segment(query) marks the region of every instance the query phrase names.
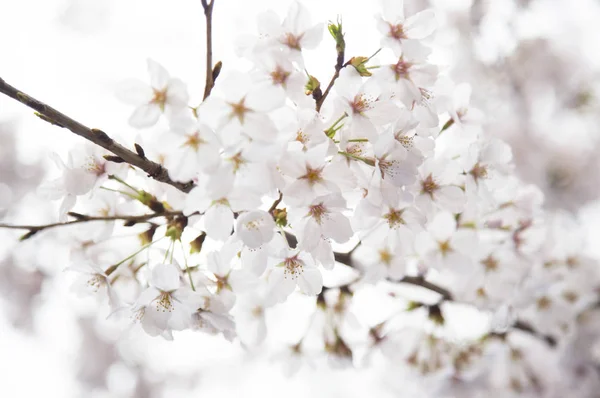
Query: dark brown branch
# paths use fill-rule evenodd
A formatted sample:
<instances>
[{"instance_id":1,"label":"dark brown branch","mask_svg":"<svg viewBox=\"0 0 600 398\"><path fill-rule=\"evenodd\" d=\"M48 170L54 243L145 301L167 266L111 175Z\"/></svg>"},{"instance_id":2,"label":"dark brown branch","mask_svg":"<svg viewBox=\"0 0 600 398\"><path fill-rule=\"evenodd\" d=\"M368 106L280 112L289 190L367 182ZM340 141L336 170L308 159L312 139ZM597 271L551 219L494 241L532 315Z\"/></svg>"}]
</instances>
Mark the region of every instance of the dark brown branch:
<instances>
[{"instance_id":1,"label":"dark brown branch","mask_svg":"<svg viewBox=\"0 0 600 398\"><path fill-rule=\"evenodd\" d=\"M29 238L40 231L52 228L57 227L96 221L112 221L123 220L128 227L137 224L135 223L148 222L152 219L160 217L172 218L173 217L182 215L182 211L166 211L161 213L153 213L135 216L129 215L103 216L100 217L90 216L72 212L67 214L77 219L71 221L47 224L43 225L18 225L4 224L0 223L0 228L7 229L24 229L29 231L20 240L24 240Z\"/></svg>"},{"instance_id":2,"label":"dark brown branch","mask_svg":"<svg viewBox=\"0 0 600 398\"><path fill-rule=\"evenodd\" d=\"M220 71L221 65L219 62L217 66L213 66L212 53L212 14L215 0L201 0L206 21L206 79L203 99L206 99L210 94L214 86L214 82Z\"/></svg>"},{"instance_id":3,"label":"dark brown branch","mask_svg":"<svg viewBox=\"0 0 600 398\"><path fill-rule=\"evenodd\" d=\"M421 276L406 276L399 280L386 279L390 282L395 283L405 283L421 287L437 293L441 295L441 298L437 305L444 301L454 301L452 293L446 289L433 283L427 281ZM512 329L519 330L527 333L546 342L550 347L554 347L557 345L557 341L553 336L544 334L536 330L529 324L518 319L512 326ZM352 259L352 252L346 253L342 253L334 252L335 260L350 267L355 268ZM338 286L340 288L346 288L355 282L352 282L346 285Z\"/></svg>"},{"instance_id":4,"label":"dark brown branch","mask_svg":"<svg viewBox=\"0 0 600 398\"><path fill-rule=\"evenodd\" d=\"M156 180L170 185L186 193L190 191L194 186L193 182L178 182L174 181L170 178L167 170L161 165L146 158L126 148L115 141L102 131L94 128L90 128L74 120L57 110L24 93L10 85L0 78L0 92L14 99L35 110L37 116L54 125L65 128L76 134L94 143L111 152L123 161L144 171L152 178Z\"/></svg>"},{"instance_id":5,"label":"dark brown branch","mask_svg":"<svg viewBox=\"0 0 600 398\"><path fill-rule=\"evenodd\" d=\"M339 76L341 69L348 64L344 64L344 51L338 53L337 60L335 67L335 72L326 89L322 96L316 101L316 108L317 112L319 112L324 102L332 88L335 82Z\"/></svg>"}]
</instances>

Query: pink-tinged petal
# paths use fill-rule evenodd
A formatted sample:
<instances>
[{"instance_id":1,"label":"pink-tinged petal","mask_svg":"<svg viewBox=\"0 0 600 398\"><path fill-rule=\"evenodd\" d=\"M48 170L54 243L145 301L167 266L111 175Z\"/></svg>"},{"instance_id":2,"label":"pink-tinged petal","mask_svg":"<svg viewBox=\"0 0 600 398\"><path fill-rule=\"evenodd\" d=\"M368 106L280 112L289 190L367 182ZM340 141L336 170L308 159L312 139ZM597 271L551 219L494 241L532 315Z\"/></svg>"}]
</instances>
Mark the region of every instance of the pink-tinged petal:
<instances>
[{"instance_id":1,"label":"pink-tinged petal","mask_svg":"<svg viewBox=\"0 0 600 398\"><path fill-rule=\"evenodd\" d=\"M171 178L176 181L188 181L194 178L198 174L199 170L196 152L191 148L187 147L179 150L176 156L170 156L166 158L165 165Z\"/></svg>"},{"instance_id":2,"label":"pink-tinged petal","mask_svg":"<svg viewBox=\"0 0 600 398\"><path fill-rule=\"evenodd\" d=\"M402 256L395 256L392 260L391 264L387 265L387 271L388 277L394 280L399 280L403 278L406 274L406 264Z\"/></svg>"},{"instance_id":3,"label":"pink-tinged petal","mask_svg":"<svg viewBox=\"0 0 600 398\"><path fill-rule=\"evenodd\" d=\"M279 32L282 32L281 22L279 16L273 10L269 10L261 13L257 16L257 29L259 34L266 36L275 34L277 37Z\"/></svg>"},{"instance_id":4,"label":"pink-tinged petal","mask_svg":"<svg viewBox=\"0 0 600 398\"><path fill-rule=\"evenodd\" d=\"M159 264L154 267L152 271L151 281L151 285L162 291L168 292L173 291L177 289L181 286L180 275L180 271L176 265L170 264Z\"/></svg>"},{"instance_id":5,"label":"pink-tinged petal","mask_svg":"<svg viewBox=\"0 0 600 398\"><path fill-rule=\"evenodd\" d=\"M147 60L148 71L150 75L150 79L151 85L154 89L160 90L165 89L167 85L170 78L169 74L165 68L157 62L151 59Z\"/></svg>"},{"instance_id":6,"label":"pink-tinged petal","mask_svg":"<svg viewBox=\"0 0 600 398\"><path fill-rule=\"evenodd\" d=\"M159 290L152 286L150 286L141 292L132 308L136 309L142 307L148 306L153 301L161 294Z\"/></svg>"},{"instance_id":7,"label":"pink-tinged petal","mask_svg":"<svg viewBox=\"0 0 600 398\"><path fill-rule=\"evenodd\" d=\"M505 164L511 161L512 157L512 152L510 146L500 140L496 139L492 139L489 143L482 148L480 156L482 161L486 163L497 164Z\"/></svg>"},{"instance_id":8,"label":"pink-tinged petal","mask_svg":"<svg viewBox=\"0 0 600 398\"><path fill-rule=\"evenodd\" d=\"M323 283L321 272L315 268L307 268L305 267L303 272L298 276L297 283L299 287L302 292L308 295L317 295L322 291Z\"/></svg>"},{"instance_id":9,"label":"pink-tinged petal","mask_svg":"<svg viewBox=\"0 0 600 398\"><path fill-rule=\"evenodd\" d=\"M268 112L276 109L284 105L285 99L285 94L281 87L270 84L263 84L249 92L246 98L245 106L254 111L261 112Z\"/></svg>"},{"instance_id":10,"label":"pink-tinged petal","mask_svg":"<svg viewBox=\"0 0 600 398\"><path fill-rule=\"evenodd\" d=\"M186 84L182 80L178 79L170 79L167 85L166 102L169 105L176 108L184 108L188 106L189 97Z\"/></svg>"},{"instance_id":11,"label":"pink-tinged petal","mask_svg":"<svg viewBox=\"0 0 600 398\"><path fill-rule=\"evenodd\" d=\"M449 240L450 238L456 230L456 221L454 217L451 213L445 212L439 212L434 218L429 225L428 229L437 241L442 242Z\"/></svg>"},{"instance_id":12,"label":"pink-tinged petal","mask_svg":"<svg viewBox=\"0 0 600 398\"><path fill-rule=\"evenodd\" d=\"M232 211L228 206L216 204L207 209L204 217L204 221L207 234L211 239L225 241L230 235L233 228L233 223L234 219Z\"/></svg>"},{"instance_id":13,"label":"pink-tinged petal","mask_svg":"<svg viewBox=\"0 0 600 398\"><path fill-rule=\"evenodd\" d=\"M319 243L315 249L312 254L315 261L319 262L326 270L332 270L335 265L335 258L332 247L328 240L324 239L320 239Z\"/></svg>"},{"instance_id":14,"label":"pink-tinged petal","mask_svg":"<svg viewBox=\"0 0 600 398\"><path fill-rule=\"evenodd\" d=\"M296 286L296 282L293 278L288 276L284 272L284 268L280 267L274 268L269 275L268 281L269 295L269 300L276 303L280 303L284 301L294 290Z\"/></svg>"},{"instance_id":15,"label":"pink-tinged petal","mask_svg":"<svg viewBox=\"0 0 600 398\"><path fill-rule=\"evenodd\" d=\"M313 49L317 47L321 41L323 36L324 26L323 22L318 24L304 32L304 34L301 40L301 47L307 49Z\"/></svg>"},{"instance_id":16,"label":"pink-tinged petal","mask_svg":"<svg viewBox=\"0 0 600 398\"><path fill-rule=\"evenodd\" d=\"M234 270L229 276L228 280L234 292L241 293L251 291L255 289L258 285L259 281L256 277L256 275L248 271L244 270Z\"/></svg>"},{"instance_id":17,"label":"pink-tinged petal","mask_svg":"<svg viewBox=\"0 0 600 398\"><path fill-rule=\"evenodd\" d=\"M460 213L464 209L466 202L466 198L463 190L458 187L454 186L445 186L437 190L434 195L436 201L441 208L448 210L454 213Z\"/></svg>"},{"instance_id":18,"label":"pink-tinged petal","mask_svg":"<svg viewBox=\"0 0 600 398\"><path fill-rule=\"evenodd\" d=\"M468 254L473 252L473 248L479 246L478 237L477 233L473 230L469 229L459 229L454 235L451 240L451 247L454 249L462 252Z\"/></svg>"},{"instance_id":19,"label":"pink-tinged petal","mask_svg":"<svg viewBox=\"0 0 600 398\"><path fill-rule=\"evenodd\" d=\"M138 107L129 119L129 123L132 127L139 128L143 128L150 127L156 124L161 114L161 110L158 104L150 103Z\"/></svg>"},{"instance_id":20,"label":"pink-tinged petal","mask_svg":"<svg viewBox=\"0 0 600 398\"><path fill-rule=\"evenodd\" d=\"M450 252L445 256L443 260L445 265L453 272L459 273L461 275L466 275L472 272L472 259L461 253L457 252Z\"/></svg>"},{"instance_id":21,"label":"pink-tinged petal","mask_svg":"<svg viewBox=\"0 0 600 398\"><path fill-rule=\"evenodd\" d=\"M116 94L117 98L125 103L132 105L139 105L149 103L153 98L154 94L152 88L146 83L137 79L130 79L121 83L117 89Z\"/></svg>"},{"instance_id":22,"label":"pink-tinged petal","mask_svg":"<svg viewBox=\"0 0 600 398\"><path fill-rule=\"evenodd\" d=\"M65 170L64 177L64 187L66 191L71 194L76 196L85 194L89 192L94 186L97 179L96 175L91 173L86 170L78 168L73 169L69 169Z\"/></svg>"},{"instance_id":23,"label":"pink-tinged petal","mask_svg":"<svg viewBox=\"0 0 600 398\"><path fill-rule=\"evenodd\" d=\"M231 269L231 265L230 261L223 261L219 252L212 252L208 254L208 270L214 274L223 277L227 275Z\"/></svg>"},{"instance_id":24,"label":"pink-tinged petal","mask_svg":"<svg viewBox=\"0 0 600 398\"><path fill-rule=\"evenodd\" d=\"M322 229L325 236L332 239L338 243L344 243L348 241L352 236L353 232L349 219L341 213L329 213L324 219L322 225Z\"/></svg>"},{"instance_id":25,"label":"pink-tinged petal","mask_svg":"<svg viewBox=\"0 0 600 398\"><path fill-rule=\"evenodd\" d=\"M265 271L267 265L268 255L268 251L263 248L259 248L252 250L246 249L242 250L241 258L241 262L244 269L248 269L254 276L260 277Z\"/></svg>"},{"instance_id":26,"label":"pink-tinged petal","mask_svg":"<svg viewBox=\"0 0 600 398\"><path fill-rule=\"evenodd\" d=\"M274 123L267 115L256 112L248 112L245 117L245 121L243 125L244 132L253 139L261 141L270 142L276 140L278 131Z\"/></svg>"},{"instance_id":27,"label":"pink-tinged petal","mask_svg":"<svg viewBox=\"0 0 600 398\"><path fill-rule=\"evenodd\" d=\"M436 19L434 11L430 9L427 9L416 14L412 16L407 19L404 25L404 31L407 37L411 39L423 39L432 34L436 27Z\"/></svg>"},{"instance_id":28,"label":"pink-tinged petal","mask_svg":"<svg viewBox=\"0 0 600 398\"><path fill-rule=\"evenodd\" d=\"M73 195L67 194L64 199L59 209L59 222L63 222L67 221L67 212L68 212L75 206L77 198Z\"/></svg>"},{"instance_id":29,"label":"pink-tinged petal","mask_svg":"<svg viewBox=\"0 0 600 398\"><path fill-rule=\"evenodd\" d=\"M184 210L184 214L187 216L197 211L203 213L208 209L211 204L211 199L207 197L206 193L202 187L196 187L186 196L186 204Z\"/></svg>"},{"instance_id":30,"label":"pink-tinged petal","mask_svg":"<svg viewBox=\"0 0 600 398\"><path fill-rule=\"evenodd\" d=\"M423 256L435 250L437 246L437 244L430 234L426 232L421 232L416 236L414 245L416 252Z\"/></svg>"},{"instance_id":31,"label":"pink-tinged petal","mask_svg":"<svg viewBox=\"0 0 600 398\"><path fill-rule=\"evenodd\" d=\"M53 200L57 200L63 198L67 193L64 187L64 177L59 178L54 180L44 182L37 188L36 193L43 199Z\"/></svg>"},{"instance_id":32,"label":"pink-tinged petal","mask_svg":"<svg viewBox=\"0 0 600 398\"><path fill-rule=\"evenodd\" d=\"M287 14L285 18L282 23L285 30L290 33L301 34L309 27L311 23L311 19L309 11L307 7L297 1L296 1L291 4Z\"/></svg>"},{"instance_id":33,"label":"pink-tinged petal","mask_svg":"<svg viewBox=\"0 0 600 398\"><path fill-rule=\"evenodd\" d=\"M405 19L404 14L404 0L383 0L382 2L383 18L387 21L393 24L403 23Z\"/></svg>"}]
</instances>

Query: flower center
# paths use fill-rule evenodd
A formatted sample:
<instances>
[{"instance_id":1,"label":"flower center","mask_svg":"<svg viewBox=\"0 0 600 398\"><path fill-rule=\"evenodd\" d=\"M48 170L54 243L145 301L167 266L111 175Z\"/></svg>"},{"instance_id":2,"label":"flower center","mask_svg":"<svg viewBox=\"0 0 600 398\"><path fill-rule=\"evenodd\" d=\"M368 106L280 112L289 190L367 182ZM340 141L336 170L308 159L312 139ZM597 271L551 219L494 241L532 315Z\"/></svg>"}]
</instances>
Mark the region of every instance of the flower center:
<instances>
[{"instance_id":1,"label":"flower center","mask_svg":"<svg viewBox=\"0 0 600 398\"><path fill-rule=\"evenodd\" d=\"M230 161L233 163L233 172L236 173L243 165L247 163L245 159L242 157L241 152L240 152L228 159Z\"/></svg>"},{"instance_id":2,"label":"flower center","mask_svg":"<svg viewBox=\"0 0 600 398\"><path fill-rule=\"evenodd\" d=\"M167 312L171 312L175 309L174 308L172 301L172 297L170 292L161 292L160 296L157 298L156 305L156 310L158 311Z\"/></svg>"},{"instance_id":3,"label":"flower center","mask_svg":"<svg viewBox=\"0 0 600 398\"><path fill-rule=\"evenodd\" d=\"M270 73L271 79L272 77L273 84L278 85L285 86L288 78L291 73L282 68L280 65L277 65L274 70Z\"/></svg>"},{"instance_id":4,"label":"flower center","mask_svg":"<svg viewBox=\"0 0 600 398\"><path fill-rule=\"evenodd\" d=\"M97 161L94 156L89 156L85 165L84 166L85 170L94 174L97 176L99 176L103 175L106 171L104 162L97 162Z\"/></svg>"},{"instance_id":5,"label":"flower center","mask_svg":"<svg viewBox=\"0 0 600 398\"><path fill-rule=\"evenodd\" d=\"M430 174L426 179L422 181L421 186L422 184L421 193L425 193L433 197L433 194L439 187L433 178L434 177Z\"/></svg>"},{"instance_id":6,"label":"flower center","mask_svg":"<svg viewBox=\"0 0 600 398\"><path fill-rule=\"evenodd\" d=\"M410 78L409 72L411 67L412 67L412 64L408 62L405 62L401 56L400 58L396 64L391 66L395 74L395 78L397 82L398 80L402 79L406 79L409 80Z\"/></svg>"},{"instance_id":7,"label":"flower center","mask_svg":"<svg viewBox=\"0 0 600 398\"><path fill-rule=\"evenodd\" d=\"M287 279L288 276L293 279L297 279L299 275L303 273L304 264L302 260L298 259L297 256L285 259L283 264L284 266L284 277Z\"/></svg>"},{"instance_id":8,"label":"flower center","mask_svg":"<svg viewBox=\"0 0 600 398\"><path fill-rule=\"evenodd\" d=\"M390 265L393 258L393 255L386 249L381 249L383 250L379 250L378 254L379 252L380 261L386 265Z\"/></svg>"},{"instance_id":9,"label":"flower center","mask_svg":"<svg viewBox=\"0 0 600 398\"><path fill-rule=\"evenodd\" d=\"M94 274L86 283L87 287L94 292L98 292L98 290L106 284L106 278L103 276L98 274Z\"/></svg>"},{"instance_id":10,"label":"flower center","mask_svg":"<svg viewBox=\"0 0 600 398\"><path fill-rule=\"evenodd\" d=\"M397 40L405 39L407 38L404 32L402 24L399 24L395 25L389 24L389 36Z\"/></svg>"},{"instance_id":11,"label":"flower center","mask_svg":"<svg viewBox=\"0 0 600 398\"><path fill-rule=\"evenodd\" d=\"M478 164L477 162L469 173L476 181L487 178L488 171L487 170L487 166L485 165L481 165L478 161Z\"/></svg>"},{"instance_id":12,"label":"flower center","mask_svg":"<svg viewBox=\"0 0 600 398\"><path fill-rule=\"evenodd\" d=\"M415 137L411 137L403 135L397 135L396 138L397 141L402 144L405 149L409 149L413 147L414 143L413 144L414 138Z\"/></svg>"},{"instance_id":13,"label":"flower center","mask_svg":"<svg viewBox=\"0 0 600 398\"><path fill-rule=\"evenodd\" d=\"M299 178L304 179L306 179L308 182L310 186L312 186L317 183L323 181L323 179L321 175L322 173L323 168L320 168L314 169L308 166L307 166L306 170L306 174Z\"/></svg>"},{"instance_id":14,"label":"flower center","mask_svg":"<svg viewBox=\"0 0 600 398\"><path fill-rule=\"evenodd\" d=\"M153 89L154 96L153 97L151 101L151 103L158 104L160 108L163 112L166 103L167 97L167 93L166 89L161 90Z\"/></svg>"},{"instance_id":15,"label":"flower center","mask_svg":"<svg viewBox=\"0 0 600 398\"><path fill-rule=\"evenodd\" d=\"M322 202L319 204L310 206L309 209L309 214L320 225L322 221L322 217L326 214L327 211Z\"/></svg>"},{"instance_id":16,"label":"flower center","mask_svg":"<svg viewBox=\"0 0 600 398\"><path fill-rule=\"evenodd\" d=\"M207 142L201 138L198 131L197 131L192 134L187 136L187 139L184 145L192 148L196 151L198 151L199 147L203 144Z\"/></svg>"},{"instance_id":17,"label":"flower center","mask_svg":"<svg viewBox=\"0 0 600 398\"><path fill-rule=\"evenodd\" d=\"M359 94L354 97L354 101L350 103L351 108L354 114L364 114L362 113L369 110L373 108L372 107L373 100L369 98L363 94Z\"/></svg>"},{"instance_id":18,"label":"flower center","mask_svg":"<svg viewBox=\"0 0 600 398\"><path fill-rule=\"evenodd\" d=\"M251 111L251 109L246 107L245 104L245 97L244 97L237 103L228 103L231 107L230 119L231 118L236 117L241 124L245 123L244 122L245 116L246 113Z\"/></svg>"},{"instance_id":19,"label":"flower center","mask_svg":"<svg viewBox=\"0 0 600 398\"><path fill-rule=\"evenodd\" d=\"M390 212L384 215L383 218L386 219L390 228L395 229L402 225L406 224L402 217L403 212L404 210L391 209Z\"/></svg>"},{"instance_id":20,"label":"flower center","mask_svg":"<svg viewBox=\"0 0 600 398\"><path fill-rule=\"evenodd\" d=\"M286 33L283 40L282 39L282 43L292 49L299 50L301 50L300 42L301 38L302 40L303 34L297 35L292 34L294 33Z\"/></svg>"},{"instance_id":21,"label":"flower center","mask_svg":"<svg viewBox=\"0 0 600 398\"><path fill-rule=\"evenodd\" d=\"M481 264L485 266L486 271L496 271L498 268L499 263L498 262L495 258L490 255L488 257L481 261Z\"/></svg>"},{"instance_id":22,"label":"flower center","mask_svg":"<svg viewBox=\"0 0 600 398\"><path fill-rule=\"evenodd\" d=\"M446 256L448 253L453 251L453 250L448 240L442 242L438 242L438 246L440 253L441 251L442 256Z\"/></svg>"}]
</instances>

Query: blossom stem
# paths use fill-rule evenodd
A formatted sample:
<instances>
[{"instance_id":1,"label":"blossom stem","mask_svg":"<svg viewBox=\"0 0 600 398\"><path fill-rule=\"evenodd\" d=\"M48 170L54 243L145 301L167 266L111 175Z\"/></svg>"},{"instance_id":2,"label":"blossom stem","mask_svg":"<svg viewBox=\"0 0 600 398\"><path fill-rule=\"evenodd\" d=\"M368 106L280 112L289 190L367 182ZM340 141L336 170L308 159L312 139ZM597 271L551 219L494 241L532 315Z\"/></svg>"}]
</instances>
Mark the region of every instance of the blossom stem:
<instances>
[{"instance_id":1,"label":"blossom stem","mask_svg":"<svg viewBox=\"0 0 600 398\"><path fill-rule=\"evenodd\" d=\"M185 267L192 290L195 291L195 286L192 277L191 273L191 269L188 265L188 262L186 253L183 244L184 243L180 240L179 240L184 260Z\"/></svg>"},{"instance_id":2,"label":"blossom stem","mask_svg":"<svg viewBox=\"0 0 600 398\"><path fill-rule=\"evenodd\" d=\"M105 187L101 186L100 189L108 191L113 192L119 193L127 196L131 198L132 199L137 200L138 197L127 192L115 189Z\"/></svg>"},{"instance_id":3,"label":"blossom stem","mask_svg":"<svg viewBox=\"0 0 600 398\"><path fill-rule=\"evenodd\" d=\"M346 152L342 151L338 151L338 154L340 154L348 158L359 161L363 162L368 165L371 166L375 166L375 164L374 160L362 157Z\"/></svg>"},{"instance_id":4,"label":"blossom stem","mask_svg":"<svg viewBox=\"0 0 600 398\"><path fill-rule=\"evenodd\" d=\"M173 186L181 191L188 193L193 189L195 185L192 181L186 182L178 182L171 179L169 175L168 170L158 163L152 161L126 148L114 140L106 133L98 129L90 128L78 122L46 104L34 98L10 85L0 78L0 93L10 97L36 111L36 116L53 125L67 129L73 133L107 150L120 158L125 162L146 172L148 176L156 180Z\"/></svg>"},{"instance_id":5,"label":"blossom stem","mask_svg":"<svg viewBox=\"0 0 600 398\"><path fill-rule=\"evenodd\" d=\"M116 181L122 184L131 189L135 192L139 194L139 190L129 184L120 178L114 175L109 175L108 178Z\"/></svg>"},{"instance_id":6,"label":"blossom stem","mask_svg":"<svg viewBox=\"0 0 600 398\"><path fill-rule=\"evenodd\" d=\"M136 252L117 263L108 268L105 272L106 276L110 276L118 267L127 261L133 258L143 251L144 250L163 239L164 237L149 243L143 246L137 251Z\"/></svg>"}]
</instances>

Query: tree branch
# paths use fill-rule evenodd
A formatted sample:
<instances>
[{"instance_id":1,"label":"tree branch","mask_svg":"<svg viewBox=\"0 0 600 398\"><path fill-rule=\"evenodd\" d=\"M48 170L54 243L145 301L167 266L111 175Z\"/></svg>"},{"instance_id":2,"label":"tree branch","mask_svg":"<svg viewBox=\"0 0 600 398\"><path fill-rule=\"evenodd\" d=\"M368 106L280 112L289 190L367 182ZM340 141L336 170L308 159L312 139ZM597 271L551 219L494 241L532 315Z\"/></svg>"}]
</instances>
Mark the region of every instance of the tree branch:
<instances>
[{"instance_id":1,"label":"tree branch","mask_svg":"<svg viewBox=\"0 0 600 398\"><path fill-rule=\"evenodd\" d=\"M156 180L170 185L186 193L190 191L194 186L193 182L178 182L174 181L169 177L168 170L161 165L148 159L144 156L129 150L112 139L104 132L100 130L88 127L76 121L55 109L26 94L5 82L1 77L0 80L0 92L35 110L37 116L43 120L52 124L69 130L75 134L80 136L106 149L130 165L135 166L146 172L150 177Z\"/></svg>"},{"instance_id":2,"label":"tree branch","mask_svg":"<svg viewBox=\"0 0 600 398\"><path fill-rule=\"evenodd\" d=\"M449 290L430 282L426 281L423 277L419 276L415 277L411 276L406 276L399 280L386 279L390 282L395 283L405 283L421 287L437 293L442 296L440 301L435 305L439 305L442 301L454 301L453 295ZM544 334L536 330L529 324L518 319L512 326L513 329L522 331L527 333L546 342L551 347L555 347L557 344L557 340L553 336ZM342 253L334 252L334 257L336 261L356 269L352 261L352 252L346 253ZM341 288L346 288L355 282L337 287ZM495 335L503 335L496 333L491 333Z\"/></svg>"},{"instance_id":3,"label":"tree branch","mask_svg":"<svg viewBox=\"0 0 600 398\"><path fill-rule=\"evenodd\" d=\"M212 53L212 14L215 0L201 0L204 11L206 22L206 79L203 99L206 99L210 94L214 86L214 82L220 71L221 65L220 61L217 65L213 66Z\"/></svg>"},{"instance_id":4,"label":"tree branch","mask_svg":"<svg viewBox=\"0 0 600 398\"><path fill-rule=\"evenodd\" d=\"M126 215L104 216L99 217L89 216L71 212L67 214L77 219L71 221L47 224L34 226L35 225L13 225L0 223L0 228L7 229L25 229L29 231L20 240L24 240L29 238L40 231L56 227L65 226L87 222L100 221L110 221L123 220L130 226L142 222L149 222L149 220L160 217L164 217L169 218L182 215L182 211L166 211L159 213L153 213L136 216Z\"/></svg>"}]
</instances>

